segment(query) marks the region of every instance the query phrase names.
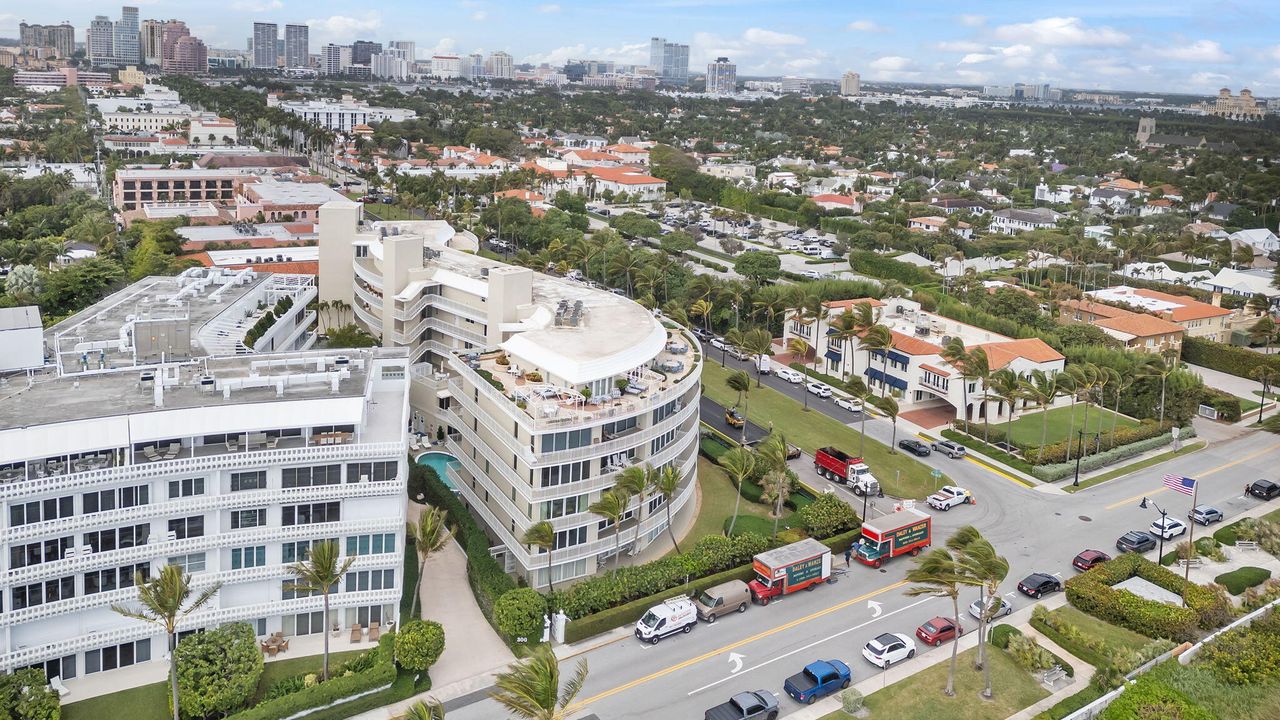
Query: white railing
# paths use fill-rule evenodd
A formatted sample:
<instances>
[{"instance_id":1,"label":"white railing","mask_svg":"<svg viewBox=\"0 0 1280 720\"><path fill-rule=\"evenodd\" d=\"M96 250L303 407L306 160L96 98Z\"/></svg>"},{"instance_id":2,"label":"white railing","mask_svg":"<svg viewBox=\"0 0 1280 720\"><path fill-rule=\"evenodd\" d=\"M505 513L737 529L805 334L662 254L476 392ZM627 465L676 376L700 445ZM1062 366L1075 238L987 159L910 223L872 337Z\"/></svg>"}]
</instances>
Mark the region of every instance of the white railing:
<instances>
[{"instance_id":1,"label":"white railing","mask_svg":"<svg viewBox=\"0 0 1280 720\"><path fill-rule=\"evenodd\" d=\"M381 319L377 317L358 303L354 303L352 309L355 316L365 324L366 328L371 334L378 335L382 335L382 324Z\"/></svg>"},{"instance_id":2,"label":"white railing","mask_svg":"<svg viewBox=\"0 0 1280 720\"><path fill-rule=\"evenodd\" d=\"M483 425L496 437L500 438L504 447L519 456L524 462L532 464L535 458L532 450L529 446L520 444L519 440L511 435L511 428L501 428L490 414L481 409L477 403L471 398L471 393L458 384L455 379L450 379L448 385L452 398ZM460 427L468 421L458 417L458 423L454 427Z\"/></svg>"},{"instance_id":3,"label":"white railing","mask_svg":"<svg viewBox=\"0 0 1280 720\"><path fill-rule=\"evenodd\" d=\"M601 457L620 452L636 447L664 434L669 430L677 429L691 418L696 418L699 410L698 402L691 402L682 407L679 411L669 416L657 424L642 429L638 432L614 439L572 449L538 453L538 457L535 466L554 465L589 458Z\"/></svg>"},{"instance_id":4,"label":"white railing","mask_svg":"<svg viewBox=\"0 0 1280 720\"><path fill-rule=\"evenodd\" d=\"M358 260L353 263L355 275L363 280L373 288L382 291L384 286L381 275L365 267L365 263Z\"/></svg>"},{"instance_id":5,"label":"white railing","mask_svg":"<svg viewBox=\"0 0 1280 720\"><path fill-rule=\"evenodd\" d=\"M441 308L453 314L471 319L483 324L488 322L487 312L483 309L471 306L461 302L439 295L428 295L431 300L431 305Z\"/></svg>"},{"instance_id":6,"label":"white railing","mask_svg":"<svg viewBox=\"0 0 1280 720\"><path fill-rule=\"evenodd\" d=\"M33 495L80 489L99 489L110 483L159 478L247 466L276 465L295 463L314 463L372 458L383 456L399 459L407 454L406 441L398 442L356 443L253 450L249 451L219 453L151 462L138 462L133 464L10 483L0 485L0 500L8 500Z\"/></svg>"},{"instance_id":7,"label":"white railing","mask_svg":"<svg viewBox=\"0 0 1280 720\"><path fill-rule=\"evenodd\" d=\"M426 326L449 335L471 343L478 347L484 347L489 343L485 335L455 324L449 323L437 317L431 316L424 319Z\"/></svg>"},{"instance_id":8,"label":"white railing","mask_svg":"<svg viewBox=\"0 0 1280 720\"><path fill-rule=\"evenodd\" d=\"M375 307L382 307L384 302L383 298L379 295L368 290L358 281L353 281L353 289L357 298L361 299Z\"/></svg>"}]
</instances>

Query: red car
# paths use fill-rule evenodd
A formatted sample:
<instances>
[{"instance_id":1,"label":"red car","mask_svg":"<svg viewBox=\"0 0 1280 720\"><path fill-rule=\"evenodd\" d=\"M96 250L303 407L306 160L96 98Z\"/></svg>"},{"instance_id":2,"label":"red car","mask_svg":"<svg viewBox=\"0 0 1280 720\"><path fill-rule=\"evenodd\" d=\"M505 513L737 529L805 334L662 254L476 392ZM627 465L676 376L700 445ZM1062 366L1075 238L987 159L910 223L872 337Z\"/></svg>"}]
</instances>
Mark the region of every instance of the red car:
<instances>
[{"instance_id":1,"label":"red car","mask_svg":"<svg viewBox=\"0 0 1280 720\"><path fill-rule=\"evenodd\" d=\"M1083 572L1089 570L1098 565L1111 559L1111 556L1101 551L1089 549L1080 553L1074 558L1072 563L1075 568Z\"/></svg>"},{"instance_id":2,"label":"red car","mask_svg":"<svg viewBox=\"0 0 1280 720\"><path fill-rule=\"evenodd\" d=\"M938 616L918 627L915 632L916 636L925 643L936 647L963 634L964 630L958 623L951 619Z\"/></svg>"}]
</instances>

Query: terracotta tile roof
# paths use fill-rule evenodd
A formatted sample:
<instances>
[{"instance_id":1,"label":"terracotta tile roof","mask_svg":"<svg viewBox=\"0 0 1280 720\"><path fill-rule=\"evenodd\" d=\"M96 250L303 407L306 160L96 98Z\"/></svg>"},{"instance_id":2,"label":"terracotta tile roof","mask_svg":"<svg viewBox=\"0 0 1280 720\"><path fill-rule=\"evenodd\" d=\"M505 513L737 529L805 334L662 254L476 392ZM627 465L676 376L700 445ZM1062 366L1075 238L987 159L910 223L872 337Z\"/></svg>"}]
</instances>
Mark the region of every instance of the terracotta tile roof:
<instances>
[{"instance_id":1,"label":"terracotta tile roof","mask_svg":"<svg viewBox=\"0 0 1280 720\"><path fill-rule=\"evenodd\" d=\"M932 372L942 377L950 377L951 373L950 372L928 364L921 364L921 369Z\"/></svg>"},{"instance_id":2,"label":"terracotta tile roof","mask_svg":"<svg viewBox=\"0 0 1280 720\"><path fill-rule=\"evenodd\" d=\"M1075 299L1066 299L1059 303L1060 308L1068 308L1074 310L1079 310L1083 313L1087 313L1102 318L1107 318L1130 314L1130 311L1102 303L1089 300Z\"/></svg>"},{"instance_id":3,"label":"terracotta tile roof","mask_svg":"<svg viewBox=\"0 0 1280 720\"><path fill-rule=\"evenodd\" d=\"M909 355L936 355L941 354L942 350L940 346L934 344L896 331L891 331L893 339L893 349Z\"/></svg>"},{"instance_id":4,"label":"terracotta tile roof","mask_svg":"<svg viewBox=\"0 0 1280 720\"><path fill-rule=\"evenodd\" d=\"M834 194L822 194L811 197L811 200L816 203L826 203L839 204L851 207L856 203L855 198L849 196Z\"/></svg>"},{"instance_id":5,"label":"terracotta tile roof","mask_svg":"<svg viewBox=\"0 0 1280 720\"><path fill-rule=\"evenodd\" d=\"M629 185L666 184L664 180L639 172L632 168L622 167L611 168L607 167L584 168L583 173L597 176L607 181L615 182L620 184Z\"/></svg>"},{"instance_id":6,"label":"terracotta tile roof","mask_svg":"<svg viewBox=\"0 0 1280 720\"><path fill-rule=\"evenodd\" d=\"M1134 290L1134 294L1144 297L1180 304L1182 306L1171 310L1172 320L1178 322L1224 316L1232 314L1231 310L1210 304L1201 302L1187 296L1175 295L1153 290L1139 288Z\"/></svg>"},{"instance_id":7,"label":"terracotta tile roof","mask_svg":"<svg viewBox=\"0 0 1280 720\"><path fill-rule=\"evenodd\" d=\"M574 149L565 155L575 155L580 161L605 161L622 162L622 159L615 155L610 153L592 150Z\"/></svg>"},{"instance_id":8,"label":"terracotta tile roof","mask_svg":"<svg viewBox=\"0 0 1280 720\"><path fill-rule=\"evenodd\" d=\"M1147 337L1171 334L1181 335L1185 330L1182 326L1165 319L1142 313L1132 313L1126 315L1098 320L1094 324L1100 327L1107 328L1139 337Z\"/></svg>"},{"instance_id":9,"label":"terracotta tile roof","mask_svg":"<svg viewBox=\"0 0 1280 720\"><path fill-rule=\"evenodd\" d=\"M529 202L541 202L545 200L544 194L522 189L511 189L494 193L495 198L515 198Z\"/></svg>"},{"instance_id":10,"label":"terracotta tile roof","mask_svg":"<svg viewBox=\"0 0 1280 720\"><path fill-rule=\"evenodd\" d=\"M990 343L974 346L983 348L987 354L990 370L1002 369L1015 359L1022 358L1035 363L1045 363L1065 359L1063 355L1038 338L1030 338Z\"/></svg>"},{"instance_id":11,"label":"terracotta tile roof","mask_svg":"<svg viewBox=\"0 0 1280 720\"><path fill-rule=\"evenodd\" d=\"M835 301L828 301L823 304L830 309L840 309L847 310L859 304L865 303L870 305L874 308L879 307L883 307L884 303L877 299L873 298L859 298L855 299L850 299Z\"/></svg>"},{"instance_id":12,"label":"terracotta tile roof","mask_svg":"<svg viewBox=\"0 0 1280 720\"><path fill-rule=\"evenodd\" d=\"M648 150L628 144L616 144L607 146L603 149L609 152L629 154L649 154Z\"/></svg>"}]
</instances>

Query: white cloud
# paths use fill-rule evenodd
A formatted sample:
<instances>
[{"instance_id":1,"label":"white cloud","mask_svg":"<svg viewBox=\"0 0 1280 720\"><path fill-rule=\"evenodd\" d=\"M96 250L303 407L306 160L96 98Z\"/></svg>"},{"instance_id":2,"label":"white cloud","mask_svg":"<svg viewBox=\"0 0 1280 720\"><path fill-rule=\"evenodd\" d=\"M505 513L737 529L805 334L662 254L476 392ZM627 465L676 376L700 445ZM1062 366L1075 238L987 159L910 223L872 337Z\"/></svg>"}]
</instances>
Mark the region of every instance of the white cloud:
<instances>
[{"instance_id":1,"label":"white cloud","mask_svg":"<svg viewBox=\"0 0 1280 720\"><path fill-rule=\"evenodd\" d=\"M431 50L431 55L447 55L456 53L456 41L448 37L444 37L439 40Z\"/></svg>"},{"instance_id":2,"label":"white cloud","mask_svg":"<svg viewBox=\"0 0 1280 720\"><path fill-rule=\"evenodd\" d=\"M898 72L912 70L916 67L913 60L909 58L900 56L883 56L871 62L869 66L872 70L887 72Z\"/></svg>"},{"instance_id":3,"label":"white cloud","mask_svg":"<svg viewBox=\"0 0 1280 720\"><path fill-rule=\"evenodd\" d=\"M978 27L984 25L986 21L985 16L970 14L965 14L958 16L957 20L963 25L967 27Z\"/></svg>"},{"instance_id":4,"label":"white cloud","mask_svg":"<svg viewBox=\"0 0 1280 720\"><path fill-rule=\"evenodd\" d=\"M648 43L639 43L614 47L590 47L580 43L575 45L558 47L546 52L526 55L520 61L527 63L536 64L546 63L553 66L565 64L568 60L590 58L614 61L625 64L644 64L648 62Z\"/></svg>"},{"instance_id":5,"label":"white cloud","mask_svg":"<svg viewBox=\"0 0 1280 720\"><path fill-rule=\"evenodd\" d=\"M542 4L537 8L540 13L548 14L559 13L562 9L560 5L555 3Z\"/></svg>"},{"instance_id":6,"label":"white cloud","mask_svg":"<svg viewBox=\"0 0 1280 720\"><path fill-rule=\"evenodd\" d=\"M471 19L476 22L481 22L486 20L488 16L486 11L481 10L475 12L471 14Z\"/></svg>"},{"instance_id":7,"label":"white cloud","mask_svg":"<svg viewBox=\"0 0 1280 720\"><path fill-rule=\"evenodd\" d=\"M802 57L789 60L783 63L783 68L794 73L813 69L820 65L822 60L816 57Z\"/></svg>"},{"instance_id":8,"label":"white cloud","mask_svg":"<svg viewBox=\"0 0 1280 720\"><path fill-rule=\"evenodd\" d=\"M1180 45L1150 50L1151 54L1171 60L1190 62L1223 63L1232 61L1232 57L1224 51L1218 42L1210 40L1199 40L1187 45Z\"/></svg>"},{"instance_id":9,"label":"white cloud","mask_svg":"<svg viewBox=\"0 0 1280 720\"><path fill-rule=\"evenodd\" d=\"M1193 73L1187 81L1193 86L1198 87L1208 87L1217 88L1224 85L1230 81L1230 77L1224 74L1205 71Z\"/></svg>"},{"instance_id":10,"label":"white cloud","mask_svg":"<svg viewBox=\"0 0 1280 720\"><path fill-rule=\"evenodd\" d=\"M989 61L995 59L997 55L989 53L968 53L958 62L962 65L971 64L977 64Z\"/></svg>"},{"instance_id":11,"label":"white cloud","mask_svg":"<svg viewBox=\"0 0 1280 720\"><path fill-rule=\"evenodd\" d=\"M987 46L981 43L970 41L943 41L938 43L934 46L940 51L949 52L979 53L986 50Z\"/></svg>"},{"instance_id":12,"label":"white cloud","mask_svg":"<svg viewBox=\"0 0 1280 720\"><path fill-rule=\"evenodd\" d=\"M1094 27L1087 26L1077 17L1050 17L1031 22L1005 25L995 28L995 36L1001 39L1018 42L1052 46L1116 46L1128 43L1130 39L1125 33L1106 26Z\"/></svg>"},{"instance_id":13,"label":"white cloud","mask_svg":"<svg viewBox=\"0 0 1280 720\"><path fill-rule=\"evenodd\" d=\"M332 41L348 43L357 36L371 34L379 30L382 25L381 17L376 13L370 13L361 18L357 18L340 15L334 15L327 18L306 20L305 24L309 26L313 44L317 41L321 44Z\"/></svg>"},{"instance_id":14,"label":"white cloud","mask_svg":"<svg viewBox=\"0 0 1280 720\"><path fill-rule=\"evenodd\" d=\"M795 35L757 28L749 28L743 34L742 39L752 44L772 47L776 46L801 45L806 43L805 38Z\"/></svg>"},{"instance_id":15,"label":"white cloud","mask_svg":"<svg viewBox=\"0 0 1280 720\"><path fill-rule=\"evenodd\" d=\"M873 21L869 20L857 20L849 23L846 27L847 30L857 32L865 32L874 33L885 32L887 29Z\"/></svg>"},{"instance_id":16,"label":"white cloud","mask_svg":"<svg viewBox=\"0 0 1280 720\"><path fill-rule=\"evenodd\" d=\"M237 0L230 5L233 9L241 11L258 13L279 10L284 7L282 0Z\"/></svg>"}]
</instances>

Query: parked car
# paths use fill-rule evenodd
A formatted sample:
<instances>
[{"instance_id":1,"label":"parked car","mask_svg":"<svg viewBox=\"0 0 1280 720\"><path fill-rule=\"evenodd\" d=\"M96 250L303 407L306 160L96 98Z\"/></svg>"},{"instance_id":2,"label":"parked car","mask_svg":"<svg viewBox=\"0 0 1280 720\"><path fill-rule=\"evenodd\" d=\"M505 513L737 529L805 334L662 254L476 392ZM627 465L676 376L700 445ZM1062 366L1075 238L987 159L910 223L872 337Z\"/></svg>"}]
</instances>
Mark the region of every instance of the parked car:
<instances>
[{"instance_id":1,"label":"parked car","mask_svg":"<svg viewBox=\"0 0 1280 720\"><path fill-rule=\"evenodd\" d=\"M1078 554L1072 561L1072 566L1081 571L1087 571L1098 565L1111 559L1111 556L1104 552L1096 550L1088 549Z\"/></svg>"},{"instance_id":2,"label":"parked car","mask_svg":"<svg viewBox=\"0 0 1280 720\"><path fill-rule=\"evenodd\" d=\"M802 453L801 449L797 446L788 444L787 449L786 459L791 460L798 459Z\"/></svg>"},{"instance_id":3,"label":"parked car","mask_svg":"<svg viewBox=\"0 0 1280 720\"><path fill-rule=\"evenodd\" d=\"M804 375L796 370L789 368L784 368L780 367L775 374L779 378L793 384L801 384L804 380Z\"/></svg>"},{"instance_id":4,"label":"parked car","mask_svg":"<svg viewBox=\"0 0 1280 720\"><path fill-rule=\"evenodd\" d=\"M906 635L898 633L884 633L869 641L864 647L862 652L864 657L874 665L887 669L891 664L914 657L915 653L914 641Z\"/></svg>"},{"instance_id":5,"label":"parked car","mask_svg":"<svg viewBox=\"0 0 1280 720\"><path fill-rule=\"evenodd\" d=\"M719 616L734 612L741 613L745 612L752 601L750 589L746 583L741 580L731 580L701 591L695 594L693 598L699 617L709 623L714 623Z\"/></svg>"},{"instance_id":6,"label":"parked car","mask_svg":"<svg viewBox=\"0 0 1280 720\"><path fill-rule=\"evenodd\" d=\"M751 355L736 346L730 345L727 348L727 354L735 359L743 361L751 359Z\"/></svg>"},{"instance_id":7,"label":"parked car","mask_svg":"<svg viewBox=\"0 0 1280 720\"><path fill-rule=\"evenodd\" d=\"M775 720L778 716L778 697L772 692L765 690L748 691L733 695L728 701L705 711L703 720Z\"/></svg>"},{"instance_id":8,"label":"parked car","mask_svg":"<svg viewBox=\"0 0 1280 720\"><path fill-rule=\"evenodd\" d=\"M716 337L711 338L710 343L713 348L720 350L724 350L726 346L725 340L721 337L716 336Z\"/></svg>"},{"instance_id":9,"label":"parked car","mask_svg":"<svg viewBox=\"0 0 1280 720\"><path fill-rule=\"evenodd\" d=\"M1122 552L1134 552L1143 553L1155 548L1157 544L1156 538L1144 531L1131 531L1126 533L1116 540L1116 548Z\"/></svg>"},{"instance_id":10,"label":"parked car","mask_svg":"<svg viewBox=\"0 0 1280 720\"><path fill-rule=\"evenodd\" d=\"M932 645L936 647L963 634L963 627L955 621L941 616L937 616L927 621L916 629L915 633L925 644Z\"/></svg>"},{"instance_id":11,"label":"parked car","mask_svg":"<svg viewBox=\"0 0 1280 720\"><path fill-rule=\"evenodd\" d=\"M1189 530L1187 524L1175 518L1166 516L1152 522L1148 530L1148 532L1157 537L1169 540L1184 534Z\"/></svg>"},{"instance_id":12,"label":"parked car","mask_svg":"<svg viewBox=\"0 0 1280 720\"><path fill-rule=\"evenodd\" d=\"M1206 526L1223 520L1224 516L1222 512L1216 508L1210 505L1198 505L1193 510L1188 513L1188 517L1195 522Z\"/></svg>"},{"instance_id":13,"label":"parked car","mask_svg":"<svg viewBox=\"0 0 1280 720\"><path fill-rule=\"evenodd\" d=\"M963 446L951 440L941 440L930 443L932 450L944 454L953 459L964 458L967 454L967 449Z\"/></svg>"},{"instance_id":14,"label":"parked car","mask_svg":"<svg viewBox=\"0 0 1280 720\"><path fill-rule=\"evenodd\" d=\"M863 405L862 401L855 398L838 398L834 401L836 406L852 412L859 413L863 412Z\"/></svg>"},{"instance_id":15,"label":"parked car","mask_svg":"<svg viewBox=\"0 0 1280 720\"><path fill-rule=\"evenodd\" d=\"M784 689L790 697L801 703L812 704L819 698L849 687L851 683L852 674L850 668L841 660L829 660L810 663L800 672L788 678L784 683Z\"/></svg>"},{"instance_id":16,"label":"parked car","mask_svg":"<svg viewBox=\"0 0 1280 720\"><path fill-rule=\"evenodd\" d=\"M930 507L942 511L946 511L960 504L968 504L973 502L972 492L957 486L945 486L936 493L928 497L926 501Z\"/></svg>"},{"instance_id":17,"label":"parked car","mask_svg":"<svg viewBox=\"0 0 1280 720\"><path fill-rule=\"evenodd\" d=\"M819 280L823 278L822 273L815 270L806 270L800 273L804 277L815 280Z\"/></svg>"},{"instance_id":18,"label":"parked car","mask_svg":"<svg viewBox=\"0 0 1280 720\"><path fill-rule=\"evenodd\" d=\"M701 342L705 343L711 340L715 336L705 329L700 327L696 327L692 329L693 335Z\"/></svg>"},{"instance_id":19,"label":"parked car","mask_svg":"<svg viewBox=\"0 0 1280 720\"><path fill-rule=\"evenodd\" d=\"M806 390L811 394L813 394L821 398L828 398L832 397L832 389L828 386L819 382L810 382L806 384Z\"/></svg>"},{"instance_id":20,"label":"parked car","mask_svg":"<svg viewBox=\"0 0 1280 720\"><path fill-rule=\"evenodd\" d=\"M922 457L930 455L931 451L929 447L921 441L913 439L903 439L898 442L898 447L917 456Z\"/></svg>"},{"instance_id":21,"label":"parked car","mask_svg":"<svg viewBox=\"0 0 1280 720\"><path fill-rule=\"evenodd\" d=\"M1022 580L1017 586L1019 591L1026 595L1037 599L1048 593L1062 590L1062 582L1053 576L1045 573L1033 573Z\"/></svg>"},{"instance_id":22,"label":"parked car","mask_svg":"<svg viewBox=\"0 0 1280 720\"><path fill-rule=\"evenodd\" d=\"M981 620L984 611L994 606L994 610L990 617L993 619L998 617L1010 615L1013 611L1013 605L1007 600L998 596L990 596L984 600L980 599L973 601L969 606L968 611L970 615L977 619Z\"/></svg>"},{"instance_id":23,"label":"parked car","mask_svg":"<svg viewBox=\"0 0 1280 720\"><path fill-rule=\"evenodd\" d=\"M1269 500L1280 495L1280 484L1264 479L1259 479L1250 485L1248 493L1262 500Z\"/></svg>"}]
</instances>

